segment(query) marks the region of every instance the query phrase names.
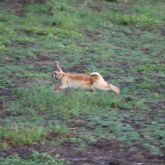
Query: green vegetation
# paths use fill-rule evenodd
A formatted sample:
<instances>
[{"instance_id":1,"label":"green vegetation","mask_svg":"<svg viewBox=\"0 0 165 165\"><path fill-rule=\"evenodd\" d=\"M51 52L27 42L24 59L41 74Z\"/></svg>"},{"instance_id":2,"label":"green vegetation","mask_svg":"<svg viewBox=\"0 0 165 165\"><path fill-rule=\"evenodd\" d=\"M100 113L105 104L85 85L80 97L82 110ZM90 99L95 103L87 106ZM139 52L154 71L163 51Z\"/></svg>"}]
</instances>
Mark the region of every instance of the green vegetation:
<instances>
[{"instance_id":1,"label":"green vegetation","mask_svg":"<svg viewBox=\"0 0 165 165\"><path fill-rule=\"evenodd\" d=\"M48 165L63 165L64 163L65 162L61 161L55 159L49 155L45 153L41 153L43 154L35 152L32 156L31 159L29 159L25 160L18 157L11 157L6 159L2 158L0 158L0 165L19 165L17 164L22 165L36 165L38 164L43 165L47 164Z\"/></svg>"},{"instance_id":2,"label":"green vegetation","mask_svg":"<svg viewBox=\"0 0 165 165\"><path fill-rule=\"evenodd\" d=\"M11 139L12 141L12 143L17 144L33 144L31 143L36 142L41 139L41 138L45 133L44 128L41 127L37 128L20 128L17 126L14 127L10 129L3 128L0 130L1 134L1 139Z\"/></svg>"},{"instance_id":3,"label":"green vegetation","mask_svg":"<svg viewBox=\"0 0 165 165\"><path fill-rule=\"evenodd\" d=\"M25 146L32 145L59 146L66 142L78 144L83 148L90 143L102 138L111 140L115 139L127 145L142 144L144 148L149 150L150 154L161 157L165 146L164 117L164 109L165 69L164 64L165 58L164 54L165 16L165 6L163 0L156 1L152 0L149 2L142 0L137 1L133 0L113 2L101 1L80 1L72 0L68 1L60 0L49 0L45 3L30 3L24 6L21 16L14 10L0 2L0 95L0 152L7 151L17 146L21 145ZM95 71L101 73L106 80L121 88L121 96L116 96L112 93L71 89L62 92L56 93L51 90L54 84L51 80L50 76L55 67L53 61L59 60L65 71L81 72L88 73ZM0 158L0 164L7 165L11 164L30 165L41 164L61 165L63 162L53 158L49 154L33 153L31 157L27 160L14 156L6 158Z\"/></svg>"}]
</instances>

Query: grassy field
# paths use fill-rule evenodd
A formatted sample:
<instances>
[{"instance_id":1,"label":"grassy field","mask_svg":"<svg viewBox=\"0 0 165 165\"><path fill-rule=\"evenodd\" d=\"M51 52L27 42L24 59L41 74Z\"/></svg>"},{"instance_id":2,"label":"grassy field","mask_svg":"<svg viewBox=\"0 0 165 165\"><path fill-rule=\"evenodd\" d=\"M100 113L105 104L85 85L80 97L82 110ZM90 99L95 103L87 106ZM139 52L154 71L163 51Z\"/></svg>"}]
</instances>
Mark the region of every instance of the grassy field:
<instances>
[{"instance_id":1,"label":"grassy field","mask_svg":"<svg viewBox=\"0 0 165 165\"><path fill-rule=\"evenodd\" d=\"M9 4L1 1L0 6L0 118L0 165L46 165L59 165L66 164L81 165L85 164L96 165L132 165L140 163L147 165L163 165L165 160L165 72L165 3L161 0L155 1L133 0L113 2L94 0L84 1L71 0L67 1L63 0L49 0L44 3L23 3L18 9L18 4L13 2ZM54 61L59 61L65 71L84 73L89 73L95 71L99 72L109 82L121 88L121 95L117 96L112 93L97 91L92 91L70 89L66 91L57 93L52 92L52 86L57 83L50 80L51 73L55 70Z\"/></svg>"}]
</instances>

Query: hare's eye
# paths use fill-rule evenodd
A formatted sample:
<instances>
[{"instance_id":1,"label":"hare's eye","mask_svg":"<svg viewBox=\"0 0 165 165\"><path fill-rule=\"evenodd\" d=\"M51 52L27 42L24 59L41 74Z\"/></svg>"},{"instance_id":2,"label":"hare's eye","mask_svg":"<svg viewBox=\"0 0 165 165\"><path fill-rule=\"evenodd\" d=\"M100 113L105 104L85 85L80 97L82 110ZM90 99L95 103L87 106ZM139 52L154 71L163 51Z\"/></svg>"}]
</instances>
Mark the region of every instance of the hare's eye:
<instances>
[{"instance_id":1,"label":"hare's eye","mask_svg":"<svg viewBox=\"0 0 165 165\"><path fill-rule=\"evenodd\" d=\"M54 75L57 75L56 71L55 73L54 71Z\"/></svg>"}]
</instances>

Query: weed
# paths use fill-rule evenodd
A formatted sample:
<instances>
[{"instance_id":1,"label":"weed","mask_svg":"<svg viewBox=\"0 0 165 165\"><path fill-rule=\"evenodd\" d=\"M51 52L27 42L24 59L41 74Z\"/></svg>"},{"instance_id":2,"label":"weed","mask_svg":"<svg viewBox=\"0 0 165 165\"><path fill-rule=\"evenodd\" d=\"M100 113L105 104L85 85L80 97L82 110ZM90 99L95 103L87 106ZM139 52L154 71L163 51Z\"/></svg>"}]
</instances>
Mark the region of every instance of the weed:
<instances>
[{"instance_id":1,"label":"weed","mask_svg":"<svg viewBox=\"0 0 165 165\"><path fill-rule=\"evenodd\" d=\"M11 148L9 144L8 145L7 141L3 140L5 141L0 141L0 151L9 150Z\"/></svg>"},{"instance_id":2,"label":"weed","mask_svg":"<svg viewBox=\"0 0 165 165\"><path fill-rule=\"evenodd\" d=\"M33 128L35 127L30 128L24 127L21 126L21 127L17 125L13 126L9 127L11 128L0 128L0 135L1 139L10 139L12 144L32 144L39 141L44 136L42 135L46 134L46 132L43 127Z\"/></svg>"},{"instance_id":3,"label":"weed","mask_svg":"<svg viewBox=\"0 0 165 165\"><path fill-rule=\"evenodd\" d=\"M62 135L70 133L69 132L68 128L64 125L60 125L54 124L56 125L52 124L54 125L50 124L48 127L48 130L51 130L48 132L52 131L50 132L56 133Z\"/></svg>"}]
</instances>

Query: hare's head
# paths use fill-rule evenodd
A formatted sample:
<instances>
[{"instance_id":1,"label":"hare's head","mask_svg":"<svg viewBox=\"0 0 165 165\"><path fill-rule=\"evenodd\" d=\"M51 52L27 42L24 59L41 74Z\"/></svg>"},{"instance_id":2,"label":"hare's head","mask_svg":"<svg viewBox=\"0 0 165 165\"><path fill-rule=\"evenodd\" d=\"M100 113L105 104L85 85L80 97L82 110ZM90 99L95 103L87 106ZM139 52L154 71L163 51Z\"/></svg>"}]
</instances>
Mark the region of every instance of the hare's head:
<instances>
[{"instance_id":1,"label":"hare's head","mask_svg":"<svg viewBox=\"0 0 165 165\"><path fill-rule=\"evenodd\" d=\"M57 80L61 79L62 76L64 72L63 71L61 68L61 67L58 61L55 61L55 66L57 67L57 71L55 71L51 74L53 75L51 76L53 80Z\"/></svg>"}]
</instances>

